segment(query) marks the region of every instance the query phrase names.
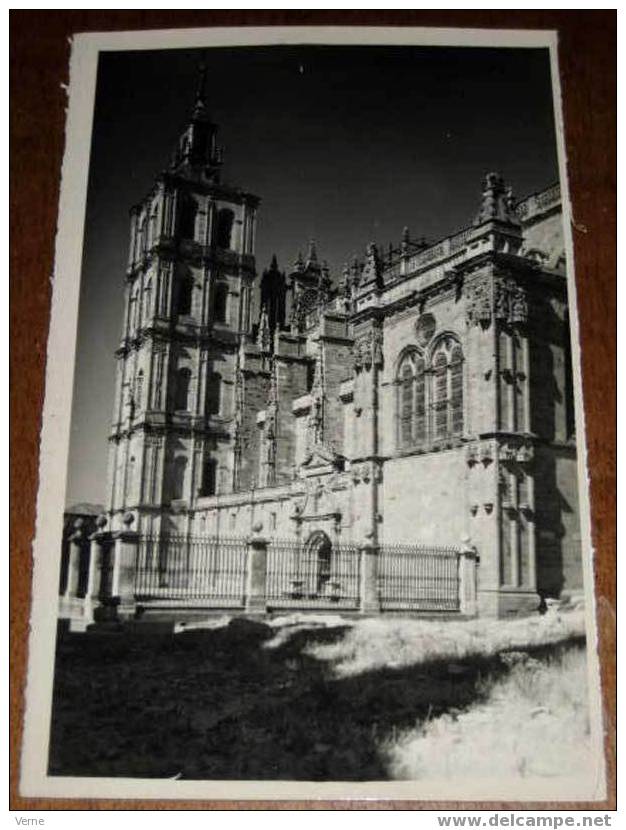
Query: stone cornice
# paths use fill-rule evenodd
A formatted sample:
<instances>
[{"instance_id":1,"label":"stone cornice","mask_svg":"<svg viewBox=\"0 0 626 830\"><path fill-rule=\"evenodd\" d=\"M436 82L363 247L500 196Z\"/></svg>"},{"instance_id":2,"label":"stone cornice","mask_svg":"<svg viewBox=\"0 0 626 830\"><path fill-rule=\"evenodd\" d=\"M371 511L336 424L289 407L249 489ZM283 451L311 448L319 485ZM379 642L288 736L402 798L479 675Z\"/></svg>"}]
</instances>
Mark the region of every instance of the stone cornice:
<instances>
[{"instance_id":1,"label":"stone cornice","mask_svg":"<svg viewBox=\"0 0 626 830\"><path fill-rule=\"evenodd\" d=\"M190 178L168 171L164 171L159 178L166 186L181 187L217 199L221 199L239 204L249 204L255 208L260 204L261 198L254 194L241 188L231 186L221 183L213 183L200 179Z\"/></svg>"},{"instance_id":2,"label":"stone cornice","mask_svg":"<svg viewBox=\"0 0 626 830\"><path fill-rule=\"evenodd\" d=\"M175 435L192 436L190 435L210 436L230 440L230 433L229 428L233 418L223 419L210 415L208 419L201 416L183 416L162 412L155 412L134 421L132 425L124 424L115 425L111 431L108 440L112 442L118 442L139 433L146 435L160 435L164 436Z\"/></svg>"},{"instance_id":3,"label":"stone cornice","mask_svg":"<svg viewBox=\"0 0 626 830\"><path fill-rule=\"evenodd\" d=\"M154 262L190 262L198 266L209 267L213 266L223 270L228 269L239 272L245 277L254 277L256 273L255 256L250 254L241 254L235 251L223 249L189 240L178 240L172 237L161 236L156 241L143 255L129 266L126 271L126 281L132 282L140 273L144 273L151 267Z\"/></svg>"},{"instance_id":4,"label":"stone cornice","mask_svg":"<svg viewBox=\"0 0 626 830\"><path fill-rule=\"evenodd\" d=\"M124 337L115 352L116 356L122 356L141 348L144 343L150 342L167 343L174 342L197 346L207 346L213 344L218 344L225 347L237 347L239 340L239 333L231 329L197 325L188 325L182 328L180 324L174 324L170 321L162 327L152 324L141 328L135 337Z\"/></svg>"}]
</instances>

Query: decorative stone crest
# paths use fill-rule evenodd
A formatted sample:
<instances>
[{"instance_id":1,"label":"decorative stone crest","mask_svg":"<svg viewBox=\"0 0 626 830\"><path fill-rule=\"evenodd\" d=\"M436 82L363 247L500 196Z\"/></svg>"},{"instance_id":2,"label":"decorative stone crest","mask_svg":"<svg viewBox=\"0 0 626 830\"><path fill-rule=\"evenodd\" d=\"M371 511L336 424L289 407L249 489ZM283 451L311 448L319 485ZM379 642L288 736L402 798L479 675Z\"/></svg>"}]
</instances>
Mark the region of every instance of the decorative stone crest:
<instances>
[{"instance_id":1,"label":"decorative stone crest","mask_svg":"<svg viewBox=\"0 0 626 830\"><path fill-rule=\"evenodd\" d=\"M471 468L479 463L479 446L475 443L471 443L466 445L465 452L465 456L467 465Z\"/></svg>"},{"instance_id":2,"label":"decorative stone crest","mask_svg":"<svg viewBox=\"0 0 626 830\"><path fill-rule=\"evenodd\" d=\"M525 289L513 280L502 277L496 277L494 284L495 292L494 302L495 308L495 315L498 320L511 324L522 323L526 323L528 314L526 294Z\"/></svg>"},{"instance_id":3,"label":"decorative stone crest","mask_svg":"<svg viewBox=\"0 0 626 830\"><path fill-rule=\"evenodd\" d=\"M436 329L436 321L434 316L430 313L423 313L418 319L415 325L415 332L418 343L422 346L426 346L433 336Z\"/></svg>"},{"instance_id":4,"label":"decorative stone crest","mask_svg":"<svg viewBox=\"0 0 626 830\"><path fill-rule=\"evenodd\" d=\"M486 466L490 464L495 460L496 454L496 448L492 441L485 441L481 444L480 457L480 461Z\"/></svg>"},{"instance_id":5,"label":"decorative stone crest","mask_svg":"<svg viewBox=\"0 0 626 830\"><path fill-rule=\"evenodd\" d=\"M491 289L490 280L487 276L468 286L466 293L466 313L468 325L481 325L485 327L489 326L493 315L498 321L510 324L526 324L528 317L528 307L526 290L513 279L497 276L493 282L493 299Z\"/></svg>"},{"instance_id":6,"label":"decorative stone crest","mask_svg":"<svg viewBox=\"0 0 626 830\"><path fill-rule=\"evenodd\" d=\"M479 280L469 285L466 291L466 312L468 324L473 325L477 325L488 326L491 321L491 301L489 280L484 277Z\"/></svg>"},{"instance_id":7,"label":"decorative stone crest","mask_svg":"<svg viewBox=\"0 0 626 830\"><path fill-rule=\"evenodd\" d=\"M352 348L353 367L357 371L364 368L369 370L374 366L380 368L383 364L383 334L381 329L377 328L366 333L356 340Z\"/></svg>"},{"instance_id":8,"label":"decorative stone crest","mask_svg":"<svg viewBox=\"0 0 626 830\"><path fill-rule=\"evenodd\" d=\"M377 483L381 483L383 478L383 472L381 462L374 460L373 461L358 463L354 464L351 470L352 481L356 484L362 482L367 484L372 480Z\"/></svg>"},{"instance_id":9,"label":"decorative stone crest","mask_svg":"<svg viewBox=\"0 0 626 830\"><path fill-rule=\"evenodd\" d=\"M534 449L531 443L526 443L518 447L516 454L516 460L518 463L525 464L529 463L533 460L534 454Z\"/></svg>"},{"instance_id":10,"label":"decorative stone crest","mask_svg":"<svg viewBox=\"0 0 626 830\"><path fill-rule=\"evenodd\" d=\"M526 293L524 289L517 285L514 285L510 293L510 323L526 324L528 317L528 307Z\"/></svg>"}]
</instances>

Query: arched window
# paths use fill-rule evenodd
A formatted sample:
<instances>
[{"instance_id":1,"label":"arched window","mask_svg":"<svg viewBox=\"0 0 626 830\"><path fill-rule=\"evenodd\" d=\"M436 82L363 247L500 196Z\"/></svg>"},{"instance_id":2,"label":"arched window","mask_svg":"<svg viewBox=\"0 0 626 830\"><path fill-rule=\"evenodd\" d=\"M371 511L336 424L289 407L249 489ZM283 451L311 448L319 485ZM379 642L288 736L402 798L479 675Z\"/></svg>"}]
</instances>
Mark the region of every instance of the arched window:
<instances>
[{"instance_id":1,"label":"arched window","mask_svg":"<svg viewBox=\"0 0 626 830\"><path fill-rule=\"evenodd\" d=\"M417 351L411 351L403 357L398 368L397 382L399 391L398 402L399 432L399 443L401 447L408 447L422 442L426 439L425 365L424 360Z\"/></svg>"},{"instance_id":2,"label":"arched window","mask_svg":"<svg viewBox=\"0 0 626 830\"><path fill-rule=\"evenodd\" d=\"M175 392L175 410L188 410L189 406L189 391L191 376L191 370L185 367L178 370L176 377Z\"/></svg>"},{"instance_id":3,"label":"arched window","mask_svg":"<svg viewBox=\"0 0 626 830\"><path fill-rule=\"evenodd\" d=\"M463 357L462 348L453 336L447 335L437 343L428 367L424 357L415 347L404 354L399 362L396 382L397 388L398 446L403 449L463 434Z\"/></svg>"},{"instance_id":4,"label":"arched window","mask_svg":"<svg viewBox=\"0 0 626 830\"><path fill-rule=\"evenodd\" d=\"M182 200L180 211L178 230L181 239L190 240L195 240L196 232L196 217L198 210L198 206L195 200L189 196L185 196Z\"/></svg>"},{"instance_id":5,"label":"arched window","mask_svg":"<svg viewBox=\"0 0 626 830\"><path fill-rule=\"evenodd\" d=\"M463 431L463 358L461 346L457 345L452 350L450 361L450 395L451 417L451 430L453 435L460 435Z\"/></svg>"},{"instance_id":6,"label":"arched window","mask_svg":"<svg viewBox=\"0 0 626 830\"><path fill-rule=\"evenodd\" d=\"M414 405L415 409L414 426L414 439L416 443L424 442L427 436L426 411L425 363L422 357L416 356L415 358Z\"/></svg>"},{"instance_id":7,"label":"arched window","mask_svg":"<svg viewBox=\"0 0 626 830\"><path fill-rule=\"evenodd\" d=\"M129 315L128 313L129 329L128 333L130 337L135 334L138 324L138 311L139 307L138 290L137 283L133 287L129 300Z\"/></svg>"},{"instance_id":8,"label":"arched window","mask_svg":"<svg viewBox=\"0 0 626 830\"><path fill-rule=\"evenodd\" d=\"M461 435L463 431L463 355L461 346L452 337L446 336L437 346L432 357L433 383L432 397L433 405L433 427L435 439Z\"/></svg>"},{"instance_id":9,"label":"arched window","mask_svg":"<svg viewBox=\"0 0 626 830\"><path fill-rule=\"evenodd\" d=\"M187 458L184 456L177 456L174 460L172 474L172 499L183 499L184 490L185 476L187 464Z\"/></svg>"},{"instance_id":10,"label":"arched window","mask_svg":"<svg viewBox=\"0 0 626 830\"><path fill-rule=\"evenodd\" d=\"M187 315L191 314L192 310L193 280L191 277L183 277L180 281L178 286L177 309L178 315Z\"/></svg>"},{"instance_id":11,"label":"arched window","mask_svg":"<svg viewBox=\"0 0 626 830\"><path fill-rule=\"evenodd\" d=\"M216 494L217 477L217 462L212 457L205 460L203 467L202 486L202 496L208 496Z\"/></svg>"},{"instance_id":12,"label":"arched window","mask_svg":"<svg viewBox=\"0 0 626 830\"><path fill-rule=\"evenodd\" d=\"M151 208L149 220L148 243L148 247L152 247L156 243L157 237L157 226L158 210L158 206L157 202L154 202Z\"/></svg>"},{"instance_id":13,"label":"arched window","mask_svg":"<svg viewBox=\"0 0 626 830\"><path fill-rule=\"evenodd\" d=\"M227 319L227 310L228 286L224 283L218 283L215 288L214 299L214 306L213 317L215 322L225 323Z\"/></svg>"},{"instance_id":14,"label":"arched window","mask_svg":"<svg viewBox=\"0 0 626 830\"><path fill-rule=\"evenodd\" d=\"M231 240L234 217L233 211L227 208L219 210L217 218L217 236L216 243L219 248L227 249L231 249Z\"/></svg>"},{"instance_id":15,"label":"arched window","mask_svg":"<svg viewBox=\"0 0 626 830\"><path fill-rule=\"evenodd\" d=\"M446 354L440 350L434 357L433 362L434 393L433 395L434 417L434 438L444 438L448 431L448 382L447 371L448 367Z\"/></svg>"},{"instance_id":16,"label":"arched window","mask_svg":"<svg viewBox=\"0 0 626 830\"><path fill-rule=\"evenodd\" d=\"M148 322L152 315L152 279L148 278L145 285L144 290L144 296L143 311L144 321Z\"/></svg>"},{"instance_id":17,"label":"arched window","mask_svg":"<svg viewBox=\"0 0 626 830\"><path fill-rule=\"evenodd\" d=\"M138 222L135 243L135 260L138 260L142 258L145 252L146 242L146 226L145 215L142 215Z\"/></svg>"},{"instance_id":18,"label":"arched window","mask_svg":"<svg viewBox=\"0 0 626 830\"><path fill-rule=\"evenodd\" d=\"M403 446L410 446L412 442L413 424L413 380L414 382L413 368L410 361L406 361L402 367L401 374L401 411L400 415L401 423L400 430L401 442Z\"/></svg>"},{"instance_id":19,"label":"arched window","mask_svg":"<svg viewBox=\"0 0 626 830\"><path fill-rule=\"evenodd\" d=\"M333 557L332 544L326 533L322 531L314 531L307 540L304 547L304 560L307 585L306 591L313 595L319 595L324 593L332 574Z\"/></svg>"},{"instance_id":20,"label":"arched window","mask_svg":"<svg viewBox=\"0 0 626 830\"><path fill-rule=\"evenodd\" d=\"M206 397L206 415L219 414L221 409L221 397L222 379L220 374L212 372L207 376Z\"/></svg>"}]
</instances>

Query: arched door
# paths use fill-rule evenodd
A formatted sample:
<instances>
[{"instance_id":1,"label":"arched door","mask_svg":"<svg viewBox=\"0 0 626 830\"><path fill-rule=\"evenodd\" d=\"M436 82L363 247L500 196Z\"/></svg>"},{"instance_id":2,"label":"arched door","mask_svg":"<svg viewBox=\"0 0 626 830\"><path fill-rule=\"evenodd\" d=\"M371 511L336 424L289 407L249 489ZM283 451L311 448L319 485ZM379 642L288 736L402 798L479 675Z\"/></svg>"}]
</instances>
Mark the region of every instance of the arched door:
<instances>
[{"instance_id":1,"label":"arched door","mask_svg":"<svg viewBox=\"0 0 626 830\"><path fill-rule=\"evenodd\" d=\"M311 594L315 596L323 594L331 577L332 561L332 542L326 533L322 531L314 531L309 537L305 545L305 560L307 564L307 583Z\"/></svg>"}]
</instances>

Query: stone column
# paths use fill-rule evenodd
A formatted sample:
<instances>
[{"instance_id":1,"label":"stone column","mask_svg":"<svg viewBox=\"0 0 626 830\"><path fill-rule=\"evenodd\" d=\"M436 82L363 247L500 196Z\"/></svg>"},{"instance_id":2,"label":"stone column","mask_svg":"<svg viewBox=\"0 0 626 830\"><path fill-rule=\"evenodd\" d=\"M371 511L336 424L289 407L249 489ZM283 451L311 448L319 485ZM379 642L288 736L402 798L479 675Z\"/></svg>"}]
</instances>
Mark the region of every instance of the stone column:
<instances>
[{"instance_id":1,"label":"stone column","mask_svg":"<svg viewBox=\"0 0 626 830\"><path fill-rule=\"evenodd\" d=\"M370 541L368 541L360 546L360 611L364 614L372 614L381 612L378 585L378 569L379 547Z\"/></svg>"},{"instance_id":2,"label":"stone column","mask_svg":"<svg viewBox=\"0 0 626 830\"><path fill-rule=\"evenodd\" d=\"M265 613L266 607L267 550L268 540L261 533L263 527L261 522L256 522L252 528L252 534L247 541L247 565L245 599L245 608L248 613L254 613L258 614Z\"/></svg>"},{"instance_id":3,"label":"stone column","mask_svg":"<svg viewBox=\"0 0 626 830\"><path fill-rule=\"evenodd\" d=\"M462 544L459 556L459 611L465 616L476 616L478 612L477 597L477 566L479 561L479 557L476 548L470 544L470 540L467 537L462 540Z\"/></svg>"},{"instance_id":4,"label":"stone column","mask_svg":"<svg viewBox=\"0 0 626 830\"><path fill-rule=\"evenodd\" d=\"M134 519L133 513L126 513L123 519L124 529L113 534L114 544L112 572L111 595L117 607L117 618L122 619L129 619L134 615L135 609L134 589L139 539L139 534L131 529Z\"/></svg>"},{"instance_id":5,"label":"stone column","mask_svg":"<svg viewBox=\"0 0 626 830\"><path fill-rule=\"evenodd\" d=\"M72 601L77 598L79 586L80 568L80 562L85 541L84 521L80 517L74 521L74 531L69 538L69 548L66 585L63 597L67 601Z\"/></svg>"},{"instance_id":6,"label":"stone column","mask_svg":"<svg viewBox=\"0 0 626 830\"><path fill-rule=\"evenodd\" d=\"M97 518L96 523L98 530L89 537L90 542L89 561L85 599L90 601L95 606L101 593L101 583L103 562L105 553L105 548L112 543L112 536L110 532L104 531L109 519L104 515L101 515Z\"/></svg>"},{"instance_id":7,"label":"stone column","mask_svg":"<svg viewBox=\"0 0 626 830\"><path fill-rule=\"evenodd\" d=\"M97 521L100 530L89 536L89 547L86 552L88 557L85 591L84 596L73 601L69 616L69 626L71 631L85 631L94 621L94 608L99 604L100 578L102 563L102 547L106 539L110 539L110 534L101 532L107 522L106 516L100 516Z\"/></svg>"}]
</instances>

